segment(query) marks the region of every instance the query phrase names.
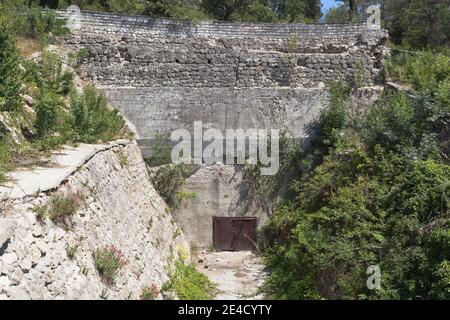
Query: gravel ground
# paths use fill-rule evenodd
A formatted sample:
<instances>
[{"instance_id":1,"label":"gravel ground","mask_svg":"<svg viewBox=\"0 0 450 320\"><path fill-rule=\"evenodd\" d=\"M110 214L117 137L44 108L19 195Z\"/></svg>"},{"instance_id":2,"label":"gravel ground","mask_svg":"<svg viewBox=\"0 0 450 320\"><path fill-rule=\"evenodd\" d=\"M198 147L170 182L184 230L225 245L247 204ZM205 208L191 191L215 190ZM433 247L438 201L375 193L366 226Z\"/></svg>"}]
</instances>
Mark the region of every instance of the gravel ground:
<instances>
[{"instance_id":1,"label":"gravel ground","mask_svg":"<svg viewBox=\"0 0 450 320\"><path fill-rule=\"evenodd\" d=\"M218 293L215 298L217 300L260 300L265 297L258 291L267 275L261 258L251 252L214 252L210 253L202 252L197 258L197 266L199 270L208 276L211 281L217 285Z\"/></svg>"}]
</instances>

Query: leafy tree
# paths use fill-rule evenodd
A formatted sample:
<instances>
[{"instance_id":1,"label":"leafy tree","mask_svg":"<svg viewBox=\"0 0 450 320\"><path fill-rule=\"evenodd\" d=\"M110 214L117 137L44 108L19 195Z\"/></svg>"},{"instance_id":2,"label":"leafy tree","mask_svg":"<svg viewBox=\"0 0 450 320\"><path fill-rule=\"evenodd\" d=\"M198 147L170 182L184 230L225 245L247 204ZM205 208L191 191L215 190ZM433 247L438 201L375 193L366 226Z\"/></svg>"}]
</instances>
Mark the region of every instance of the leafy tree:
<instances>
[{"instance_id":1,"label":"leafy tree","mask_svg":"<svg viewBox=\"0 0 450 320\"><path fill-rule=\"evenodd\" d=\"M366 16L366 10L369 6L374 4L382 6L384 0L335 0L340 3L342 3L338 6L340 15L345 9L347 17L345 21L358 21L364 19ZM335 9L334 11L333 9L329 11L334 15L336 15Z\"/></svg>"},{"instance_id":2,"label":"leafy tree","mask_svg":"<svg viewBox=\"0 0 450 320\"><path fill-rule=\"evenodd\" d=\"M320 10L321 6L320 1L316 0L203 0L203 6L210 15L220 20L264 21L275 22L275 21L290 22L300 22L316 20L320 17Z\"/></svg>"},{"instance_id":3,"label":"leafy tree","mask_svg":"<svg viewBox=\"0 0 450 320\"><path fill-rule=\"evenodd\" d=\"M245 8L231 15L230 19L235 21L256 22L277 22L278 18L274 11L269 7L261 3L252 3Z\"/></svg>"},{"instance_id":4,"label":"leafy tree","mask_svg":"<svg viewBox=\"0 0 450 320\"><path fill-rule=\"evenodd\" d=\"M319 20L322 15L321 8L322 6L320 1L314 0L306 0L305 15L307 17L313 20L314 21Z\"/></svg>"},{"instance_id":5,"label":"leafy tree","mask_svg":"<svg viewBox=\"0 0 450 320\"><path fill-rule=\"evenodd\" d=\"M272 0L271 5L274 10L277 14L280 20L287 22L304 22L311 18L315 17L308 17L307 12L314 14L316 14L314 6L310 5L307 7L308 2L303 0Z\"/></svg>"},{"instance_id":6,"label":"leafy tree","mask_svg":"<svg viewBox=\"0 0 450 320\"><path fill-rule=\"evenodd\" d=\"M60 0L58 7L61 8L66 8L71 5L77 5L80 9L84 10L101 11L122 13L135 14L142 14L145 8L147 0Z\"/></svg>"},{"instance_id":7,"label":"leafy tree","mask_svg":"<svg viewBox=\"0 0 450 320\"><path fill-rule=\"evenodd\" d=\"M415 48L430 47L441 48L450 45L450 29L448 26L450 19L450 0L443 0L439 1L431 0L384 0L385 18L385 23L390 32L391 38L394 43L410 45Z\"/></svg>"},{"instance_id":8,"label":"leafy tree","mask_svg":"<svg viewBox=\"0 0 450 320\"><path fill-rule=\"evenodd\" d=\"M334 8L330 8L327 12L324 19L326 23L347 23L349 18L348 14L348 10L346 6L342 4Z\"/></svg>"},{"instance_id":9,"label":"leafy tree","mask_svg":"<svg viewBox=\"0 0 450 320\"><path fill-rule=\"evenodd\" d=\"M183 19L197 21L201 20L206 19L206 15L203 12L201 8L200 2L196 0L189 1L185 0L148 0L145 7L144 13L148 15L162 17L166 17L176 19Z\"/></svg>"},{"instance_id":10,"label":"leafy tree","mask_svg":"<svg viewBox=\"0 0 450 320\"><path fill-rule=\"evenodd\" d=\"M232 17L243 12L241 11L244 9L255 1L251 0L203 0L202 4L206 11L215 18L221 20L232 20Z\"/></svg>"}]
</instances>

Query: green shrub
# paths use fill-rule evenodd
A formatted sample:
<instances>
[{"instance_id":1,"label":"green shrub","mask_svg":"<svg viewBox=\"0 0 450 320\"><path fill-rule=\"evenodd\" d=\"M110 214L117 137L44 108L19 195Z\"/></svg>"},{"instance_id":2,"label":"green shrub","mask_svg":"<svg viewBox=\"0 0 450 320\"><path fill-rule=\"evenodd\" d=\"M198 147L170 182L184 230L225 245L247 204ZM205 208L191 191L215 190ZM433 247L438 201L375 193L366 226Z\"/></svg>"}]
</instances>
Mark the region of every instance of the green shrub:
<instances>
[{"instance_id":1,"label":"green shrub","mask_svg":"<svg viewBox=\"0 0 450 320\"><path fill-rule=\"evenodd\" d=\"M175 265L175 270L169 274L169 281L164 284L161 290L163 294L166 298L172 298L174 293L180 300L211 300L214 294L215 288L214 284L209 280L207 276L197 270L194 264L191 263L187 264L182 260L178 260Z\"/></svg>"},{"instance_id":2,"label":"green shrub","mask_svg":"<svg viewBox=\"0 0 450 320\"><path fill-rule=\"evenodd\" d=\"M193 192L183 191L177 191L175 197L176 201L180 202L181 201L190 199L194 199L197 197L197 193Z\"/></svg>"},{"instance_id":3,"label":"green shrub","mask_svg":"<svg viewBox=\"0 0 450 320\"><path fill-rule=\"evenodd\" d=\"M82 196L78 193L65 195L63 194L56 194L52 195L48 203L43 205L34 206L33 211L35 212L36 216L39 221L43 221L46 217L50 218L52 222L62 227L66 230L69 230L73 225L72 218L79 208L81 204Z\"/></svg>"},{"instance_id":4,"label":"green shrub","mask_svg":"<svg viewBox=\"0 0 450 320\"><path fill-rule=\"evenodd\" d=\"M394 55L386 64L385 71L386 69L387 76L402 83L412 84L416 90L435 90L440 83L449 79L450 75L450 56L444 53L438 54L428 51L419 51L414 53L408 52L400 52Z\"/></svg>"},{"instance_id":5,"label":"green shrub","mask_svg":"<svg viewBox=\"0 0 450 320\"><path fill-rule=\"evenodd\" d=\"M157 1L152 1L148 2L144 10L144 14L152 16L166 17L179 20L188 20L192 21L196 23L202 20L206 20L207 17L195 2L192 2L188 4L183 0L161 0Z\"/></svg>"},{"instance_id":6,"label":"green shrub","mask_svg":"<svg viewBox=\"0 0 450 320\"><path fill-rule=\"evenodd\" d=\"M121 167L124 168L128 167L130 163L128 158L124 150L120 150L117 154L118 159Z\"/></svg>"},{"instance_id":7,"label":"green shrub","mask_svg":"<svg viewBox=\"0 0 450 320\"><path fill-rule=\"evenodd\" d=\"M281 201L290 197L291 193L287 187L286 182L290 181L291 177L298 175L305 165L304 153L301 149L297 140L287 133L283 132L280 137L279 142L279 171L274 175L269 175L265 176L261 175L261 171L262 163L257 163L256 165L250 164L246 164L242 169L243 178L242 191L246 193L247 197L247 206L256 205L270 214L273 213Z\"/></svg>"},{"instance_id":8,"label":"green shrub","mask_svg":"<svg viewBox=\"0 0 450 320\"><path fill-rule=\"evenodd\" d=\"M22 85L22 73L19 67L20 60L18 51L15 45L15 39L12 33L10 25L2 15L0 15L0 111L16 111L20 109L22 101L21 95L22 91L21 87Z\"/></svg>"},{"instance_id":9,"label":"green shrub","mask_svg":"<svg viewBox=\"0 0 450 320\"><path fill-rule=\"evenodd\" d=\"M318 140L325 146L331 147L335 145L339 139L339 135L343 130L346 124L346 114L344 106L344 102L348 96L350 89L341 83L334 83L331 87L331 100L329 106L320 114L318 133L319 135Z\"/></svg>"},{"instance_id":10,"label":"green shrub","mask_svg":"<svg viewBox=\"0 0 450 320\"><path fill-rule=\"evenodd\" d=\"M69 30L66 26L66 20L59 18L54 10L48 10L44 11L38 6L34 4L30 6L22 4L11 4L8 9L8 15L10 20L14 26L14 32L16 36L35 39L45 44L47 42L55 40L54 36L59 36L67 34Z\"/></svg>"},{"instance_id":11,"label":"green shrub","mask_svg":"<svg viewBox=\"0 0 450 320\"><path fill-rule=\"evenodd\" d=\"M104 282L110 285L114 284L116 278L121 268L123 268L127 263L121 251L114 246L108 246L108 247L96 249L93 253L93 257L96 268L100 276Z\"/></svg>"},{"instance_id":12,"label":"green shrub","mask_svg":"<svg viewBox=\"0 0 450 320\"><path fill-rule=\"evenodd\" d=\"M65 248L66 250L67 257L72 260L73 258L74 260L77 251L79 247L79 244L71 245L67 244Z\"/></svg>"},{"instance_id":13,"label":"green shrub","mask_svg":"<svg viewBox=\"0 0 450 320\"><path fill-rule=\"evenodd\" d=\"M71 71L63 70L63 64L61 58L55 53L47 51L44 51L41 60L37 62L31 61L26 61L25 66L27 73L26 81L30 84L36 85L38 89L52 92L52 93L65 96L71 92L74 85L73 81L74 75Z\"/></svg>"},{"instance_id":14,"label":"green shrub","mask_svg":"<svg viewBox=\"0 0 450 320\"><path fill-rule=\"evenodd\" d=\"M90 56L90 52L89 49L85 48L81 48L76 54L75 59L76 57L77 62L80 62L85 59L89 57Z\"/></svg>"},{"instance_id":15,"label":"green shrub","mask_svg":"<svg viewBox=\"0 0 450 320\"><path fill-rule=\"evenodd\" d=\"M243 10L233 13L229 18L234 21L255 22L263 22L272 23L277 22L278 18L275 12L268 6L264 4L260 3L252 3Z\"/></svg>"},{"instance_id":16,"label":"green shrub","mask_svg":"<svg viewBox=\"0 0 450 320\"><path fill-rule=\"evenodd\" d=\"M172 149L172 145L170 141L170 137L166 135L157 134L155 140L157 141L149 146L150 150L150 156L145 158L146 163L151 167L155 167L172 163L171 155Z\"/></svg>"},{"instance_id":17,"label":"green shrub","mask_svg":"<svg viewBox=\"0 0 450 320\"><path fill-rule=\"evenodd\" d=\"M185 183L185 179L188 175L188 170L187 166L183 164L177 165L170 165L164 166L158 169L155 174L153 178L154 184L155 182L155 187L159 194L166 202L170 207L174 208L178 206L181 199L178 197L180 188Z\"/></svg>"},{"instance_id":18,"label":"green shrub","mask_svg":"<svg viewBox=\"0 0 450 320\"><path fill-rule=\"evenodd\" d=\"M41 138L54 132L58 125L58 113L60 112L60 108L62 108L62 102L59 97L54 93L50 91L40 93L37 99L35 108L36 110L36 114L35 127L37 131L38 137Z\"/></svg>"},{"instance_id":19,"label":"green shrub","mask_svg":"<svg viewBox=\"0 0 450 320\"><path fill-rule=\"evenodd\" d=\"M64 1L59 1L58 8L62 9L66 9L70 4L75 4L79 6L81 10L91 11L110 12L130 14L142 14L148 1L136 0L129 0L125 1L119 0L90 0L86 1L84 0L80 0L72 1L66 0Z\"/></svg>"},{"instance_id":20,"label":"green shrub","mask_svg":"<svg viewBox=\"0 0 450 320\"><path fill-rule=\"evenodd\" d=\"M106 97L93 86L88 86L81 95L74 94L72 98L71 107L71 125L74 131L76 141L87 143L94 143L110 141L121 136L125 136L125 122L118 112L119 111L108 108Z\"/></svg>"},{"instance_id":21,"label":"green shrub","mask_svg":"<svg viewBox=\"0 0 450 320\"><path fill-rule=\"evenodd\" d=\"M448 200L450 190L447 178L450 174L450 167L431 161L412 161L398 156L369 158L360 151L351 151L347 147L347 154L337 154L329 158L308 177L298 182L295 188L298 194L295 204L279 209L270 222L265 233L266 239L271 245L268 252L267 265L272 270L264 289L275 299L305 299L318 298L341 299L376 298L393 298L408 299L420 297L430 297L434 281L429 277L435 265L440 263L445 257L433 255L426 245L430 236L426 230L435 221L447 226ZM383 273L382 290L369 291L366 286L366 268L371 265L379 265ZM443 252L442 243L448 243L446 239L437 241L429 248L435 248L437 252Z\"/></svg>"},{"instance_id":22,"label":"green shrub","mask_svg":"<svg viewBox=\"0 0 450 320\"><path fill-rule=\"evenodd\" d=\"M38 205L33 208L33 212L36 214L36 218L39 222L43 222L45 218L47 215L48 209L48 205Z\"/></svg>"}]
</instances>

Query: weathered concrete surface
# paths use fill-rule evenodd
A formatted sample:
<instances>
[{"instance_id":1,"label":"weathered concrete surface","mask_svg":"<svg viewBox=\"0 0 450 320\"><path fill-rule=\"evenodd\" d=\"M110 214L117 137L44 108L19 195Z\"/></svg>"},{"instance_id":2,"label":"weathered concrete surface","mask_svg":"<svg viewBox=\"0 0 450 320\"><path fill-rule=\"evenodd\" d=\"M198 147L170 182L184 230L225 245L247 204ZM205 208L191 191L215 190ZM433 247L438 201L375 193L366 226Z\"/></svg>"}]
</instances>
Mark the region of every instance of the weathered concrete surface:
<instances>
[{"instance_id":1,"label":"weathered concrete surface","mask_svg":"<svg viewBox=\"0 0 450 320\"><path fill-rule=\"evenodd\" d=\"M97 145L81 144L77 147L66 147L59 152L55 152L51 157L49 166L46 168L36 168L25 170L15 171L8 174L9 181L0 187L0 200L11 199L18 199L33 195L38 192L45 192L59 187L62 181L64 181L76 171L82 165L92 158L96 154L101 151L105 151L114 147L127 145L129 141L117 141L104 145Z\"/></svg>"},{"instance_id":2,"label":"weathered concrete surface","mask_svg":"<svg viewBox=\"0 0 450 320\"><path fill-rule=\"evenodd\" d=\"M183 190L195 193L195 198L191 199L186 199L182 201L179 209L174 212L177 221L192 247L209 248L212 246L212 221L214 216L232 217L237 216L257 217L259 226L263 224L268 217L262 210L253 206L248 197L248 192L242 184L242 173L238 167L230 165L217 164L212 166L205 165L201 166L194 174L187 179L183 187Z\"/></svg>"},{"instance_id":3,"label":"weathered concrete surface","mask_svg":"<svg viewBox=\"0 0 450 320\"><path fill-rule=\"evenodd\" d=\"M66 179L64 174L59 176L62 180L55 190L33 194L22 198L0 201L1 214L0 221L2 238L6 239L0 252L0 299L100 299L100 295L109 299L138 299L143 288L155 283L159 288L168 278L167 272L181 253L189 254L189 246L167 207L152 185L139 149L134 142L109 145L92 153L93 148L86 146L80 146L80 155L74 157L80 166ZM41 222L36 219L35 207L49 202L51 196L55 194L78 195L81 203L73 218L73 228L68 231L56 225L46 218ZM102 282L95 268L92 254L95 249L112 245L116 246L122 253L127 262L118 275L115 285L108 285ZM69 258L66 250L67 246L77 246L74 259ZM76 150L70 149L72 157ZM74 167L70 166L66 170L72 171ZM11 230L11 221L15 224Z\"/></svg>"},{"instance_id":4,"label":"weathered concrete surface","mask_svg":"<svg viewBox=\"0 0 450 320\"><path fill-rule=\"evenodd\" d=\"M260 300L264 299L264 295L260 292L260 288L264 281L267 275L261 258L251 252L215 252L211 253L203 253L197 259L197 269L207 275L212 282L216 284L218 292L214 300Z\"/></svg>"},{"instance_id":5,"label":"weathered concrete surface","mask_svg":"<svg viewBox=\"0 0 450 320\"><path fill-rule=\"evenodd\" d=\"M325 88L306 88L302 89L282 88L275 89L259 88L241 89L225 88L102 88L109 100L134 126L137 139L149 139L171 132L176 129L184 128L192 132L194 121L202 121L204 129L215 128L221 130L224 135L226 129L278 129L282 131L286 130L293 133L299 138L309 137L311 126L327 103L329 95Z\"/></svg>"}]
</instances>

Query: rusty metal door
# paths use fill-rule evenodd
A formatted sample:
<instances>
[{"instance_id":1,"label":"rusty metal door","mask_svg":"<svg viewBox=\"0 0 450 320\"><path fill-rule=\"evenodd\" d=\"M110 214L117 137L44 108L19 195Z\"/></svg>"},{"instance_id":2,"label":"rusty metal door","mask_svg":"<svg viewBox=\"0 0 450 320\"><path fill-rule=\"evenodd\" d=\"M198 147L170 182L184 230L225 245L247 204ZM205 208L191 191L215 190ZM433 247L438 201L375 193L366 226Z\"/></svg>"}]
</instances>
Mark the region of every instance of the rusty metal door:
<instances>
[{"instance_id":1,"label":"rusty metal door","mask_svg":"<svg viewBox=\"0 0 450 320\"><path fill-rule=\"evenodd\" d=\"M213 243L214 249L224 251L237 251L254 250L256 245L256 236L257 218L253 217L213 217Z\"/></svg>"}]
</instances>

